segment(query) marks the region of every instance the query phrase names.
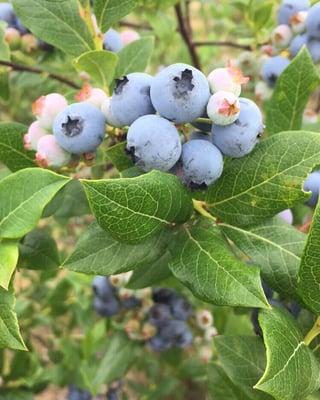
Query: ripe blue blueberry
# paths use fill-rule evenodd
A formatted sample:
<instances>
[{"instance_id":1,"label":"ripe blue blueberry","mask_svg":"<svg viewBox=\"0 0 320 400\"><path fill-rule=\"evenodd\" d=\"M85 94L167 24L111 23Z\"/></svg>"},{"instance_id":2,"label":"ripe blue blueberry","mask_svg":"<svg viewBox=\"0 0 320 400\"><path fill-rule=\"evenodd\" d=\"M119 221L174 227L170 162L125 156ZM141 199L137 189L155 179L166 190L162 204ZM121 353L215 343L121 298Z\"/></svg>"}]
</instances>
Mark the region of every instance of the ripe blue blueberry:
<instances>
[{"instance_id":1,"label":"ripe blue blueberry","mask_svg":"<svg viewBox=\"0 0 320 400\"><path fill-rule=\"evenodd\" d=\"M17 23L17 18L13 8L12 4L8 3L0 3L0 19L1 21L5 21L9 26L10 27L16 27Z\"/></svg>"},{"instance_id":2,"label":"ripe blue blueberry","mask_svg":"<svg viewBox=\"0 0 320 400\"><path fill-rule=\"evenodd\" d=\"M176 163L180 157L181 153L181 143L178 131L175 126L165 119L154 115L146 115L135 121L129 128L127 136L127 151L132 157L136 165L145 171L150 171L154 169L165 171L169 171Z\"/></svg>"},{"instance_id":3,"label":"ripe blue blueberry","mask_svg":"<svg viewBox=\"0 0 320 400\"><path fill-rule=\"evenodd\" d=\"M320 184L320 169L319 171L315 171L310 174L307 178L304 183L304 191L308 192L312 192L311 198L305 203L311 207L315 207L317 204L319 196Z\"/></svg>"},{"instance_id":4,"label":"ripe blue blueberry","mask_svg":"<svg viewBox=\"0 0 320 400\"><path fill-rule=\"evenodd\" d=\"M118 300L114 297L110 297L107 301L103 300L98 297L94 298L93 306L95 311L100 315L106 317L110 317L116 315L120 310L120 305Z\"/></svg>"},{"instance_id":5,"label":"ripe blue blueberry","mask_svg":"<svg viewBox=\"0 0 320 400\"><path fill-rule=\"evenodd\" d=\"M184 123L191 122L197 118L201 117L205 112L210 95L210 91L208 82L205 76L200 71L193 67L186 64L174 64L162 70L155 78L151 86L151 99L155 108L160 115L176 123Z\"/></svg>"},{"instance_id":6,"label":"ripe blue blueberry","mask_svg":"<svg viewBox=\"0 0 320 400\"><path fill-rule=\"evenodd\" d=\"M304 45L307 45L308 39L308 38L307 34L302 34L294 37L294 38L291 42L290 47L290 51L291 57L295 57Z\"/></svg>"},{"instance_id":7,"label":"ripe blue blueberry","mask_svg":"<svg viewBox=\"0 0 320 400\"><path fill-rule=\"evenodd\" d=\"M309 9L310 5L310 1L308 0L283 0L278 12L278 20L279 24L285 24L289 25L290 23L290 19L300 11L306 11Z\"/></svg>"},{"instance_id":8,"label":"ripe blue blueberry","mask_svg":"<svg viewBox=\"0 0 320 400\"><path fill-rule=\"evenodd\" d=\"M211 133L209 134L199 131L193 131L190 136L190 140L205 140L210 141L212 140Z\"/></svg>"},{"instance_id":9,"label":"ripe blue blueberry","mask_svg":"<svg viewBox=\"0 0 320 400\"><path fill-rule=\"evenodd\" d=\"M172 344L170 338L166 338L158 334L157 335L151 338L148 343L149 343L150 348L154 351L158 352L162 352L168 350L171 346Z\"/></svg>"},{"instance_id":10,"label":"ripe blue blueberry","mask_svg":"<svg viewBox=\"0 0 320 400\"><path fill-rule=\"evenodd\" d=\"M95 296L99 297L102 301L107 301L114 296L114 289L110 282L108 278L103 276L96 276L92 282L92 286Z\"/></svg>"},{"instance_id":11,"label":"ripe blue blueberry","mask_svg":"<svg viewBox=\"0 0 320 400\"><path fill-rule=\"evenodd\" d=\"M74 385L70 385L69 387L68 400L91 400L92 398L91 394L88 392L84 390L78 388Z\"/></svg>"},{"instance_id":12,"label":"ripe blue blueberry","mask_svg":"<svg viewBox=\"0 0 320 400\"><path fill-rule=\"evenodd\" d=\"M320 39L320 4L318 3L311 7L311 8L308 13L308 15L306 21L306 26L307 32L309 37Z\"/></svg>"},{"instance_id":13,"label":"ripe blue blueberry","mask_svg":"<svg viewBox=\"0 0 320 400\"><path fill-rule=\"evenodd\" d=\"M171 318L171 313L170 308L168 305L162 304L155 304L150 308L149 313L149 319L150 323L156 326L161 326L163 323Z\"/></svg>"},{"instance_id":14,"label":"ripe blue blueberry","mask_svg":"<svg viewBox=\"0 0 320 400\"><path fill-rule=\"evenodd\" d=\"M279 77L287 67L290 63L289 59L285 57L281 56L276 56L269 59L263 64L261 74L263 79L270 87L274 87Z\"/></svg>"},{"instance_id":15,"label":"ripe blue blueberry","mask_svg":"<svg viewBox=\"0 0 320 400\"><path fill-rule=\"evenodd\" d=\"M204 187L205 188L213 183L221 176L223 169L223 158L219 149L211 143L205 140L192 140L182 146L182 154L181 161L182 159L183 180L188 186L195 189Z\"/></svg>"},{"instance_id":16,"label":"ripe blue blueberry","mask_svg":"<svg viewBox=\"0 0 320 400\"><path fill-rule=\"evenodd\" d=\"M183 321L187 320L191 317L192 313L192 308L190 303L184 298L179 298L173 302L171 306L171 309L173 317L178 320L183 320Z\"/></svg>"},{"instance_id":17,"label":"ripe blue blueberry","mask_svg":"<svg viewBox=\"0 0 320 400\"><path fill-rule=\"evenodd\" d=\"M53 123L53 132L59 145L65 150L74 154L80 154L94 152L104 139L106 127L104 114L96 107L88 102L82 102L67 106L63 111L58 114Z\"/></svg>"},{"instance_id":18,"label":"ripe blue blueberry","mask_svg":"<svg viewBox=\"0 0 320 400\"><path fill-rule=\"evenodd\" d=\"M320 39L309 38L307 45L307 47L310 53L314 63L317 64L320 60ZM320 24L320 21L319 22Z\"/></svg>"},{"instance_id":19,"label":"ripe blue blueberry","mask_svg":"<svg viewBox=\"0 0 320 400\"><path fill-rule=\"evenodd\" d=\"M170 305L178 298L177 292L175 290L167 288L155 288L154 290L153 288L152 298L155 303L160 303Z\"/></svg>"},{"instance_id":20,"label":"ripe blue blueberry","mask_svg":"<svg viewBox=\"0 0 320 400\"><path fill-rule=\"evenodd\" d=\"M112 95L110 107L111 107L111 113L117 122L123 126L130 125L140 117L146 115L156 113L150 99L150 87L154 78L148 74L142 73L131 73L116 81L116 86Z\"/></svg>"},{"instance_id":21,"label":"ripe blue blueberry","mask_svg":"<svg viewBox=\"0 0 320 400\"><path fill-rule=\"evenodd\" d=\"M105 49L112 52L119 52L123 47L123 45L120 34L115 30L111 28L104 34L103 40L103 44Z\"/></svg>"},{"instance_id":22,"label":"ripe blue blueberry","mask_svg":"<svg viewBox=\"0 0 320 400\"><path fill-rule=\"evenodd\" d=\"M226 126L213 125L213 144L218 147L223 154L231 157L238 158L245 156L251 152L259 141L264 129L262 113L256 104L251 100L244 98L240 98L240 116L233 124Z\"/></svg>"},{"instance_id":23,"label":"ripe blue blueberry","mask_svg":"<svg viewBox=\"0 0 320 400\"><path fill-rule=\"evenodd\" d=\"M106 396L106 400L119 400L119 399L118 395L117 390L110 388L112 389L109 389Z\"/></svg>"},{"instance_id":24,"label":"ripe blue blueberry","mask_svg":"<svg viewBox=\"0 0 320 400\"><path fill-rule=\"evenodd\" d=\"M178 347L182 348L186 347L191 344L192 340L192 334L190 330L184 321L176 320L170 320L165 323L159 328L159 335L162 337L167 339L171 341L172 345Z\"/></svg>"}]
</instances>

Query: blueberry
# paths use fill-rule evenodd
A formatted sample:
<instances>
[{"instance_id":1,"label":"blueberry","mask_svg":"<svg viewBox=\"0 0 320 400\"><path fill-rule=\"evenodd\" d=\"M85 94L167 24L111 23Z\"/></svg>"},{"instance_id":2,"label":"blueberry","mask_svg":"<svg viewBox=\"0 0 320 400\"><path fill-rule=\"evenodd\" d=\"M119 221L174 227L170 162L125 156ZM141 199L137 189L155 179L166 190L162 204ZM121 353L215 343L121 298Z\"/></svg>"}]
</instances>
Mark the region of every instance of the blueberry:
<instances>
[{"instance_id":1,"label":"blueberry","mask_svg":"<svg viewBox=\"0 0 320 400\"><path fill-rule=\"evenodd\" d=\"M317 204L319 196L320 184L320 169L319 171L315 171L310 174L307 178L304 183L304 191L308 192L312 192L312 195L311 198L305 203L311 207L315 207Z\"/></svg>"},{"instance_id":2,"label":"blueberry","mask_svg":"<svg viewBox=\"0 0 320 400\"><path fill-rule=\"evenodd\" d=\"M117 390L113 389L109 389L106 395L106 400L117 400L119 399L118 395Z\"/></svg>"},{"instance_id":3,"label":"blueberry","mask_svg":"<svg viewBox=\"0 0 320 400\"><path fill-rule=\"evenodd\" d=\"M156 113L150 99L150 87L154 78L147 74L143 73L131 73L116 81L116 85L111 98L111 114L118 124L123 126L130 125L140 117L146 115Z\"/></svg>"},{"instance_id":4,"label":"blueberry","mask_svg":"<svg viewBox=\"0 0 320 400\"><path fill-rule=\"evenodd\" d=\"M16 27L17 23L17 18L13 8L12 4L8 3L0 3L0 19L1 21L5 21L8 25L10 27Z\"/></svg>"},{"instance_id":5,"label":"blueberry","mask_svg":"<svg viewBox=\"0 0 320 400\"><path fill-rule=\"evenodd\" d=\"M171 311L169 306L164 304L155 304L150 308L149 313L149 319L150 323L156 326L161 326L162 323L170 319L171 317Z\"/></svg>"},{"instance_id":6,"label":"blueberry","mask_svg":"<svg viewBox=\"0 0 320 400\"><path fill-rule=\"evenodd\" d=\"M314 63L317 64L320 60L320 39L317 39L311 38L308 40L307 47L310 53Z\"/></svg>"},{"instance_id":7,"label":"blueberry","mask_svg":"<svg viewBox=\"0 0 320 400\"><path fill-rule=\"evenodd\" d=\"M310 5L310 1L308 0L283 0L278 12L278 20L279 24L285 24L289 25L290 23L290 19L300 11L306 11L309 9Z\"/></svg>"},{"instance_id":8,"label":"blueberry","mask_svg":"<svg viewBox=\"0 0 320 400\"><path fill-rule=\"evenodd\" d=\"M221 176L223 169L223 158L219 149L211 143L205 140L192 140L182 146L182 162L183 176L182 178L185 184L194 189L207 187L213 183Z\"/></svg>"},{"instance_id":9,"label":"blueberry","mask_svg":"<svg viewBox=\"0 0 320 400\"><path fill-rule=\"evenodd\" d=\"M146 115L135 121L129 128L127 136L127 152L132 156L134 163L144 171L150 171L154 169L162 171L169 171L176 163L179 159L181 154L181 143L178 131L175 126L165 119L154 115Z\"/></svg>"},{"instance_id":10,"label":"blueberry","mask_svg":"<svg viewBox=\"0 0 320 400\"><path fill-rule=\"evenodd\" d=\"M306 21L306 27L308 36L314 38L320 39L320 4L318 3L314 5L313 5L309 11L308 14Z\"/></svg>"},{"instance_id":11,"label":"blueberry","mask_svg":"<svg viewBox=\"0 0 320 400\"><path fill-rule=\"evenodd\" d=\"M271 57L263 64L261 73L263 80L267 83L269 87L275 87L277 81L280 76L290 63L289 59L285 57L281 56L274 56L276 57Z\"/></svg>"},{"instance_id":12,"label":"blueberry","mask_svg":"<svg viewBox=\"0 0 320 400\"><path fill-rule=\"evenodd\" d=\"M96 297L95 296L93 305L96 312L100 315L106 317L110 317L116 315L120 310L120 306L118 301L115 297L111 297L106 301L103 300L98 297Z\"/></svg>"},{"instance_id":13,"label":"blueberry","mask_svg":"<svg viewBox=\"0 0 320 400\"><path fill-rule=\"evenodd\" d=\"M259 310L260 309L256 308L252 310L251 316L251 320L253 327L254 333L259 336L262 337L263 335L262 330L260 326L258 318L259 316Z\"/></svg>"},{"instance_id":14,"label":"blueberry","mask_svg":"<svg viewBox=\"0 0 320 400\"><path fill-rule=\"evenodd\" d=\"M294 318L297 319L299 317L301 310L301 306L297 303L293 301L287 305L287 308Z\"/></svg>"},{"instance_id":15,"label":"blueberry","mask_svg":"<svg viewBox=\"0 0 320 400\"><path fill-rule=\"evenodd\" d=\"M190 136L190 140L205 140L210 141L212 140L211 133L209 134L199 131L193 131Z\"/></svg>"},{"instance_id":16,"label":"blueberry","mask_svg":"<svg viewBox=\"0 0 320 400\"><path fill-rule=\"evenodd\" d=\"M104 139L106 127L104 114L96 107L88 102L82 102L67 106L63 111L58 114L53 123L53 132L59 145L68 152L75 154L80 154L94 152Z\"/></svg>"},{"instance_id":17,"label":"blueberry","mask_svg":"<svg viewBox=\"0 0 320 400\"><path fill-rule=\"evenodd\" d=\"M160 303L168 305L171 305L178 297L177 293L175 290L167 288L155 288L154 290L153 288L152 298L155 303Z\"/></svg>"},{"instance_id":18,"label":"blueberry","mask_svg":"<svg viewBox=\"0 0 320 400\"><path fill-rule=\"evenodd\" d=\"M244 98L240 98L240 116L233 124L226 126L213 125L213 144L219 148L222 153L230 157L239 158L249 154L254 148L259 141L259 139L263 132L264 127L261 112L257 105L252 101Z\"/></svg>"},{"instance_id":19,"label":"blueberry","mask_svg":"<svg viewBox=\"0 0 320 400\"><path fill-rule=\"evenodd\" d=\"M184 298L179 298L173 302L171 306L171 309L173 317L178 320L183 320L183 321L187 320L191 317L192 313L192 308L190 303Z\"/></svg>"},{"instance_id":20,"label":"blueberry","mask_svg":"<svg viewBox=\"0 0 320 400\"><path fill-rule=\"evenodd\" d=\"M292 225L293 221L293 215L291 210L289 209L287 209L283 211L279 213L278 212L278 216L283 220L289 224Z\"/></svg>"},{"instance_id":21,"label":"blueberry","mask_svg":"<svg viewBox=\"0 0 320 400\"><path fill-rule=\"evenodd\" d=\"M295 57L304 45L307 45L308 39L307 34L303 34L295 36L290 45L290 51L291 57Z\"/></svg>"},{"instance_id":22,"label":"blueberry","mask_svg":"<svg viewBox=\"0 0 320 400\"><path fill-rule=\"evenodd\" d=\"M96 276L93 281L92 283L92 287L95 295L96 296L103 301L107 301L114 296L114 289L110 283L109 279L107 277L101 276Z\"/></svg>"},{"instance_id":23,"label":"blueberry","mask_svg":"<svg viewBox=\"0 0 320 400\"><path fill-rule=\"evenodd\" d=\"M160 335L157 335L153 337L148 342L150 347L153 351L160 352L168 350L172 345L170 338L166 338Z\"/></svg>"},{"instance_id":24,"label":"blueberry","mask_svg":"<svg viewBox=\"0 0 320 400\"><path fill-rule=\"evenodd\" d=\"M105 49L112 52L119 52L123 47L123 45L120 34L115 30L111 28L104 34L103 40L103 44Z\"/></svg>"},{"instance_id":25,"label":"blueberry","mask_svg":"<svg viewBox=\"0 0 320 400\"><path fill-rule=\"evenodd\" d=\"M269 300L273 298L273 294L274 294L273 290L263 281L262 280L262 285L266 298Z\"/></svg>"},{"instance_id":26,"label":"blueberry","mask_svg":"<svg viewBox=\"0 0 320 400\"><path fill-rule=\"evenodd\" d=\"M159 328L159 335L164 338L171 341L172 345L178 347L182 348L186 347L191 344L192 340L192 334L190 330L184 321L176 320L170 320L165 323Z\"/></svg>"},{"instance_id":27,"label":"blueberry","mask_svg":"<svg viewBox=\"0 0 320 400\"><path fill-rule=\"evenodd\" d=\"M74 385L70 385L69 387L68 400L91 400L92 398L91 394L89 392L78 388Z\"/></svg>"},{"instance_id":28,"label":"blueberry","mask_svg":"<svg viewBox=\"0 0 320 400\"><path fill-rule=\"evenodd\" d=\"M151 99L155 108L160 115L176 123L184 123L191 122L197 118L201 117L205 112L210 95L209 85L205 76L198 70L193 67L186 64L173 64L160 72L155 78L151 86Z\"/></svg>"}]
</instances>

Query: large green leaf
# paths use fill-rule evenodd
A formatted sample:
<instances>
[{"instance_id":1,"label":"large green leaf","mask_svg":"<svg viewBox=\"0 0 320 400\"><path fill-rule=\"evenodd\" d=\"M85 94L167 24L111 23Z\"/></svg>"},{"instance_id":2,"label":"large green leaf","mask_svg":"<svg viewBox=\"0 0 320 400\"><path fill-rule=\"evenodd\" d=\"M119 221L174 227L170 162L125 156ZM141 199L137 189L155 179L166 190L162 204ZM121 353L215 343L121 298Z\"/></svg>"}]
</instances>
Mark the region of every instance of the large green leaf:
<instances>
[{"instance_id":1,"label":"large green leaf","mask_svg":"<svg viewBox=\"0 0 320 400\"><path fill-rule=\"evenodd\" d=\"M10 175L0 181L0 237L5 238L19 238L23 236L34 228L41 216L43 210L45 206L60 189L68 182L69 178L54 173L47 170L36 168L28 168Z\"/></svg>"},{"instance_id":2,"label":"large green leaf","mask_svg":"<svg viewBox=\"0 0 320 400\"><path fill-rule=\"evenodd\" d=\"M94 181L82 180L92 210L95 215L100 226L111 233L118 240L130 243L136 243L145 239L159 231L162 227L171 226L175 223L183 223L188 220L193 210L191 198L189 193L175 176L157 171L153 171L147 174L134 178L103 180Z\"/></svg>"},{"instance_id":3,"label":"large green leaf","mask_svg":"<svg viewBox=\"0 0 320 400\"><path fill-rule=\"evenodd\" d=\"M0 287L0 348L9 348L19 350L26 350L26 348L20 333L16 314L14 310L15 304L15 297L11 286L8 291Z\"/></svg>"},{"instance_id":4,"label":"large green leaf","mask_svg":"<svg viewBox=\"0 0 320 400\"><path fill-rule=\"evenodd\" d=\"M94 49L94 42L84 21L80 16L78 0L61 0L57 1L47 0L14 0L13 3L16 11L23 24L37 36L46 42L51 44L69 54L76 57L83 53Z\"/></svg>"},{"instance_id":5,"label":"large green leaf","mask_svg":"<svg viewBox=\"0 0 320 400\"><path fill-rule=\"evenodd\" d=\"M5 25L1 20L0 23L0 60L3 61L10 61L11 54L10 53L10 48L8 44L5 40Z\"/></svg>"},{"instance_id":6,"label":"large green leaf","mask_svg":"<svg viewBox=\"0 0 320 400\"><path fill-rule=\"evenodd\" d=\"M260 266L262 276L273 289L285 296L294 296L301 257L306 238L306 235L277 217L275 217L259 225L249 228L242 228L222 223L218 225L230 240L231 239L241 251L245 253L254 263Z\"/></svg>"},{"instance_id":7,"label":"large green leaf","mask_svg":"<svg viewBox=\"0 0 320 400\"><path fill-rule=\"evenodd\" d=\"M259 268L254 266L248 266L236 258L233 254L228 244L222 236L218 228L209 221L201 221L199 223L190 227L183 227L179 233L175 241L171 241L172 260L169 265L174 275L185 285L192 291L194 295L205 301L218 305L240 306L247 307L267 307L268 305L261 286Z\"/></svg>"},{"instance_id":8,"label":"large green leaf","mask_svg":"<svg viewBox=\"0 0 320 400\"><path fill-rule=\"evenodd\" d=\"M23 136L27 131L27 127L21 124L17 123L0 123L0 161L8 167L11 171L15 171L26 168L35 166L34 161L34 153L25 150L23 143Z\"/></svg>"},{"instance_id":9,"label":"large green leaf","mask_svg":"<svg viewBox=\"0 0 320 400\"><path fill-rule=\"evenodd\" d=\"M268 134L273 134L284 131L295 130L301 130L303 113L310 95L311 95L315 88L320 85L320 76L307 49L303 48L282 74L278 80L277 85L267 109L267 118L266 122Z\"/></svg>"},{"instance_id":10,"label":"large green leaf","mask_svg":"<svg viewBox=\"0 0 320 400\"><path fill-rule=\"evenodd\" d=\"M12 276L17 264L18 258L18 244L16 241L8 240L0 241L0 285L8 291L9 284Z\"/></svg>"},{"instance_id":11,"label":"large green leaf","mask_svg":"<svg viewBox=\"0 0 320 400\"><path fill-rule=\"evenodd\" d=\"M270 394L277 400L292 400L303 399L308 395L316 391L320 386L320 365L312 351L305 345L301 331L293 317L286 310L274 309L269 311L265 310L261 311L259 319L260 324L263 331L264 340L267 350L267 366L264 374L255 387L256 388Z\"/></svg>"},{"instance_id":12,"label":"large green leaf","mask_svg":"<svg viewBox=\"0 0 320 400\"><path fill-rule=\"evenodd\" d=\"M307 241L302 255L297 288L298 293L308 308L318 315L320 314L320 237L320 202L318 202L313 218Z\"/></svg>"},{"instance_id":13,"label":"large green leaf","mask_svg":"<svg viewBox=\"0 0 320 400\"><path fill-rule=\"evenodd\" d=\"M116 66L118 61L118 56L114 53L108 51L102 50L93 50L95 51L90 51L83 54L74 60L75 67L80 71L84 71L88 73L93 80L104 89L108 89L109 84L111 83L114 77L115 73Z\"/></svg>"},{"instance_id":14,"label":"large green leaf","mask_svg":"<svg viewBox=\"0 0 320 400\"><path fill-rule=\"evenodd\" d=\"M215 338L214 342L218 352L219 360L224 370L233 383L233 384L238 385L250 400L271 399L271 397L252 388L263 374L266 364L265 348L260 337L254 336L219 336Z\"/></svg>"},{"instance_id":15,"label":"large green leaf","mask_svg":"<svg viewBox=\"0 0 320 400\"><path fill-rule=\"evenodd\" d=\"M94 0L94 12L97 18L98 25L102 32L106 32L114 22L115 23L124 17L128 14L135 8L137 4L137 0Z\"/></svg>"},{"instance_id":16,"label":"large green leaf","mask_svg":"<svg viewBox=\"0 0 320 400\"><path fill-rule=\"evenodd\" d=\"M226 166L222 176L217 183L211 186L207 193L206 200L213 213L223 221L232 224L246 226L256 224L270 217L285 209L290 208L297 203L306 201L310 196L301 190L305 179L313 167L320 162L320 134L301 131L279 133L269 138L258 145L255 151L246 157L230 161Z\"/></svg>"},{"instance_id":17,"label":"large green leaf","mask_svg":"<svg viewBox=\"0 0 320 400\"><path fill-rule=\"evenodd\" d=\"M64 263L64 267L74 271L90 274L109 275L117 273L130 271L143 266L151 266L151 264L159 259L166 249L168 240L168 232L164 231L140 244L132 245L118 242L108 233L99 227L98 223L92 223L77 244L74 251L71 255Z\"/></svg>"},{"instance_id":18,"label":"large green leaf","mask_svg":"<svg viewBox=\"0 0 320 400\"><path fill-rule=\"evenodd\" d=\"M134 72L143 72L147 67L151 57L154 47L154 37L148 36L149 37L144 37L129 44L122 49L118 54L119 60L116 71L116 77L120 77L128 74Z\"/></svg>"}]
</instances>

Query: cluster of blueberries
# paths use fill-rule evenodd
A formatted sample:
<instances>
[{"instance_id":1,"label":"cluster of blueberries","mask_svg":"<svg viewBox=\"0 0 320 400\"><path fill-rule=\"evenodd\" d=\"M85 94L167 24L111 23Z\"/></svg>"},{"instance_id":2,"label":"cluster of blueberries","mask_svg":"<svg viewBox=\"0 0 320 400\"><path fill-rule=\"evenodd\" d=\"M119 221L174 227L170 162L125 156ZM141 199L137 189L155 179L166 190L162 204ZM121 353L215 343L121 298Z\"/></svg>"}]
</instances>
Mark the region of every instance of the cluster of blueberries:
<instances>
[{"instance_id":1,"label":"cluster of blueberries","mask_svg":"<svg viewBox=\"0 0 320 400\"><path fill-rule=\"evenodd\" d=\"M74 385L69 385L68 392L68 400L93 400L93 398L91 394L87 391L83 389L81 389ZM105 400L120 400L121 381L117 381L110 385L110 386L106 394Z\"/></svg>"},{"instance_id":2,"label":"cluster of blueberries","mask_svg":"<svg viewBox=\"0 0 320 400\"><path fill-rule=\"evenodd\" d=\"M311 54L314 63L320 62L320 3L315 4L311 8L309 0L283 0L278 12L278 20L279 24L272 34L272 45L263 47L263 51L270 57L263 63L261 74L263 79L270 88L274 87L278 78L290 63L289 57L293 58L297 55L301 48L305 45Z\"/></svg>"},{"instance_id":3,"label":"cluster of blueberries","mask_svg":"<svg viewBox=\"0 0 320 400\"><path fill-rule=\"evenodd\" d=\"M72 155L84 155L90 159L104 139L107 125L117 128L128 127L126 151L138 167L146 172L153 170L176 173L186 185L192 188L201 188L209 186L221 176L223 168L223 155L238 158L249 154L258 143L264 129L262 113L253 101L240 97L241 85L247 82L241 71L233 66L215 69L207 78L198 69L186 64L173 64L159 72L157 76L153 77L145 73L132 73L117 80L112 96L108 97L101 89L93 88L87 85L77 97L80 102L69 105L64 97L55 93L39 98L32 107L37 119L30 127L25 139L25 147L29 150L37 150L36 158L39 165L45 167L59 168L66 165L71 161ZM178 129L182 124L189 124L201 130L191 134L188 140L182 139Z\"/></svg>"}]
</instances>

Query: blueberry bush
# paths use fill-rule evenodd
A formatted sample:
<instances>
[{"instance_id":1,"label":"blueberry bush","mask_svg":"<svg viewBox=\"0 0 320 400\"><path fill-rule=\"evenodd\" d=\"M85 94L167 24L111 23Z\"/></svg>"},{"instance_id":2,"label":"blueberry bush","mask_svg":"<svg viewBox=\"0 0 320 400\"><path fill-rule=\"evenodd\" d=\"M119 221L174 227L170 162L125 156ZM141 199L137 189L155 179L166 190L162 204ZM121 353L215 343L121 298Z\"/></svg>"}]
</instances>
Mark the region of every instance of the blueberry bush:
<instances>
[{"instance_id":1,"label":"blueberry bush","mask_svg":"<svg viewBox=\"0 0 320 400\"><path fill-rule=\"evenodd\" d=\"M318 0L235 0L224 2L189 0L14 0L0 3L0 400L63 399L75 400L108 399L320 400L320 207L318 203L320 183L320 4Z\"/></svg>"}]
</instances>

